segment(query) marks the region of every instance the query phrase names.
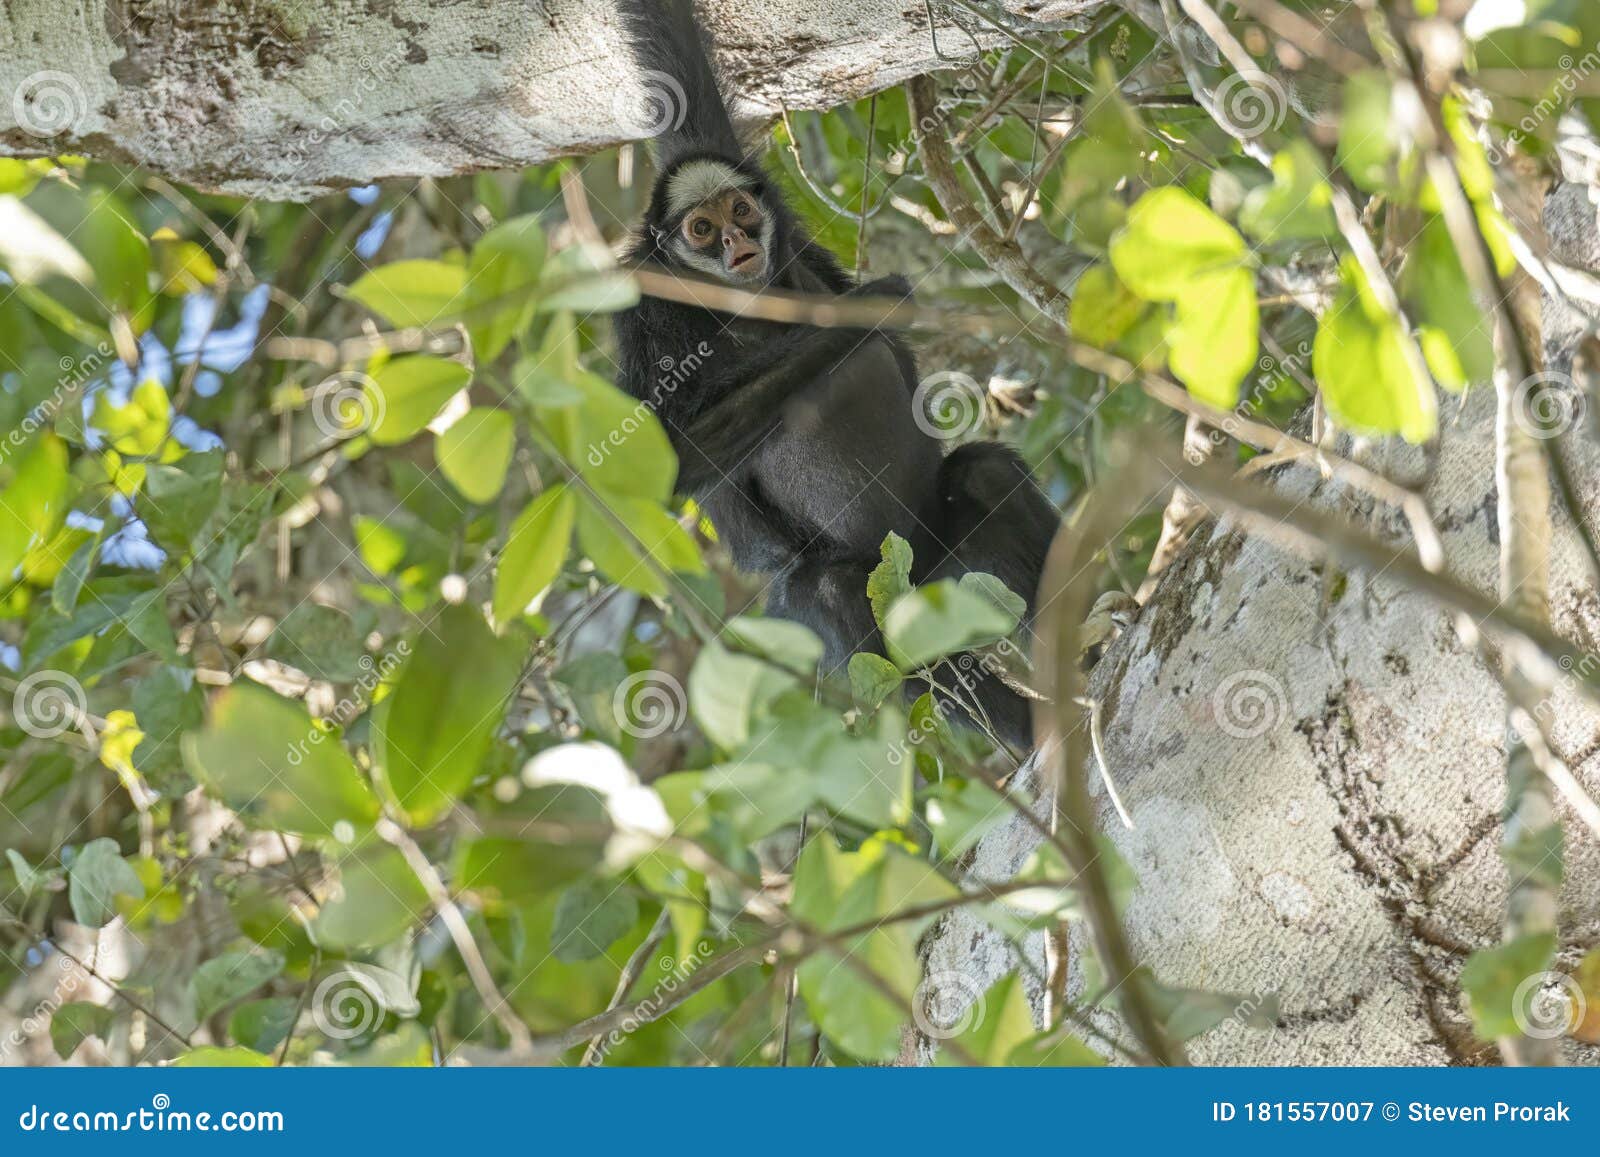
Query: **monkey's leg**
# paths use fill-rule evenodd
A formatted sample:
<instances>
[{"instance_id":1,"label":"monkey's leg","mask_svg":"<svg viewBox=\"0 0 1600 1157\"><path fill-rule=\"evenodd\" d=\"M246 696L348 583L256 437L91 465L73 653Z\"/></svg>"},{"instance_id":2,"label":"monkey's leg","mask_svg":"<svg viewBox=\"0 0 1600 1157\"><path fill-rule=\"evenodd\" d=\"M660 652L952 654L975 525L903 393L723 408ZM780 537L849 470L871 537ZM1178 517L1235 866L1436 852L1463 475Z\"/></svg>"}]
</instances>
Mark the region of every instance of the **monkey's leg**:
<instances>
[{"instance_id":1,"label":"monkey's leg","mask_svg":"<svg viewBox=\"0 0 1600 1157\"><path fill-rule=\"evenodd\" d=\"M822 639L825 651L819 669L823 676L843 674L850 656L858 651L883 652L883 643L866 592L867 579L878 560L846 560L803 557L793 568L783 573L774 582L768 598L767 613L808 627Z\"/></svg>"},{"instance_id":2,"label":"monkey's leg","mask_svg":"<svg viewBox=\"0 0 1600 1157\"><path fill-rule=\"evenodd\" d=\"M942 557L925 560L928 569L921 582L978 571L992 574L1027 602L1029 621L1037 608L1038 587L1046 555L1060 523L1060 513L1037 486L1025 464L1011 449L995 443L970 443L949 454L941 465L939 487L944 521L938 532L944 548Z\"/></svg>"}]
</instances>

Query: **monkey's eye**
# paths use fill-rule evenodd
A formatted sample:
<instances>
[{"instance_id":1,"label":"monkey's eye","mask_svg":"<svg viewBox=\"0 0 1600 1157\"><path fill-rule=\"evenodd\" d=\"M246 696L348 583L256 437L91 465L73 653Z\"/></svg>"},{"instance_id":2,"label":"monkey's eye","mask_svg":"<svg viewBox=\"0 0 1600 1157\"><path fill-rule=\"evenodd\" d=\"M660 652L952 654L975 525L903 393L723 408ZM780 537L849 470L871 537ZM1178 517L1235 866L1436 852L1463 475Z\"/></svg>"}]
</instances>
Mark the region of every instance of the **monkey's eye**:
<instances>
[{"instance_id":1,"label":"monkey's eye","mask_svg":"<svg viewBox=\"0 0 1600 1157\"><path fill-rule=\"evenodd\" d=\"M712 223L706 218L702 217L694 220L691 225L691 233L695 238L702 239L709 238L714 231Z\"/></svg>"},{"instance_id":2,"label":"monkey's eye","mask_svg":"<svg viewBox=\"0 0 1600 1157\"><path fill-rule=\"evenodd\" d=\"M741 219L749 217L753 212L753 206L749 201L741 198L735 202L733 210L735 217Z\"/></svg>"}]
</instances>

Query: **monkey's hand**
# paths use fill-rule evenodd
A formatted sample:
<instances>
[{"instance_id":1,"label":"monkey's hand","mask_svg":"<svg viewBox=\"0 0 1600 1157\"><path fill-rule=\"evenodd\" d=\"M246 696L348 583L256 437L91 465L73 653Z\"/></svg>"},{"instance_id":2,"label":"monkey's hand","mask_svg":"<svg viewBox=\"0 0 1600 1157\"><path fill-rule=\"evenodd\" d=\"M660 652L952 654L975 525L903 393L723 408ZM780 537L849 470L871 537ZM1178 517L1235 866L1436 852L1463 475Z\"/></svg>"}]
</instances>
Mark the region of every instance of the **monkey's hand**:
<instances>
[{"instance_id":1,"label":"monkey's hand","mask_svg":"<svg viewBox=\"0 0 1600 1157\"><path fill-rule=\"evenodd\" d=\"M904 299L913 298L913 288L908 279L900 275L888 275L857 286L849 291L851 295L893 297Z\"/></svg>"}]
</instances>

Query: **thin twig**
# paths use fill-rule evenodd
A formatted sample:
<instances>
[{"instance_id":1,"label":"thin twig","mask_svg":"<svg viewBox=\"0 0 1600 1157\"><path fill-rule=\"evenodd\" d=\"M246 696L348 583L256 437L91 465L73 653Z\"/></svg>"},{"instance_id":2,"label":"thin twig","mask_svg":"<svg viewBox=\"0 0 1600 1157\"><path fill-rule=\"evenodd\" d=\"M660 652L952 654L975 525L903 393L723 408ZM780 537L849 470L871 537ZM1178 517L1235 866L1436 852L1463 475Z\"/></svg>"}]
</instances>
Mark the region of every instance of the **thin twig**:
<instances>
[{"instance_id":1,"label":"thin twig","mask_svg":"<svg viewBox=\"0 0 1600 1157\"><path fill-rule=\"evenodd\" d=\"M670 908L664 907L644 940L629 958L620 975L613 997L607 1007L608 1012L619 1006L638 979L646 965L652 959L671 928ZM604 1034L597 1034L590 1041L580 1062L580 1067L593 1067L599 1065L604 1056L603 1044Z\"/></svg>"},{"instance_id":2,"label":"thin twig","mask_svg":"<svg viewBox=\"0 0 1600 1157\"><path fill-rule=\"evenodd\" d=\"M501 994L479 949L463 914L450 895L439 873L410 835L397 822L384 818L376 825L379 836L398 849L423 887L452 940L483 1003L508 1035L513 1055L530 1052L532 1038L528 1029Z\"/></svg>"}]
</instances>

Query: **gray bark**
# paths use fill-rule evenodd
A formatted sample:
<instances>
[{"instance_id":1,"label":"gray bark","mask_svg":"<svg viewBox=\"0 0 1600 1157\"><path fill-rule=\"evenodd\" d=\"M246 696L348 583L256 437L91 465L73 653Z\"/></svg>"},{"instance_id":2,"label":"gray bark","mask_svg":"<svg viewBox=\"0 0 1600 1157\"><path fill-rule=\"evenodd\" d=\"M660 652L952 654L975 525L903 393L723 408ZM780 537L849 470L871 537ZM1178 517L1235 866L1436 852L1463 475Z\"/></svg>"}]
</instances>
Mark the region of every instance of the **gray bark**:
<instances>
[{"instance_id":1,"label":"gray bark","mask_svg":"<svg viewBox=\"0 0 1600 1157\"><path fill-rule=\"evenodd\" d=\"M0 155L78 154L143 167L198 187L286 200L392 177L444 176L482 169L515 167L617 144L640 93L623 57L611 6L598 0L32 0L12 0L0 8ZM718 42L721 61L745 98L738 112L752 124L790 109L823 108L856 99L941 65L919 0L774 0L763 5L703 0L701 8ZM1000 5L1019 32L1063 27L1104 0L1008 0ZM970 57L974 41L995 45L1004 35L972 15L940 5L938 46L945 56Z\"/></svg>"}]
</instances>

